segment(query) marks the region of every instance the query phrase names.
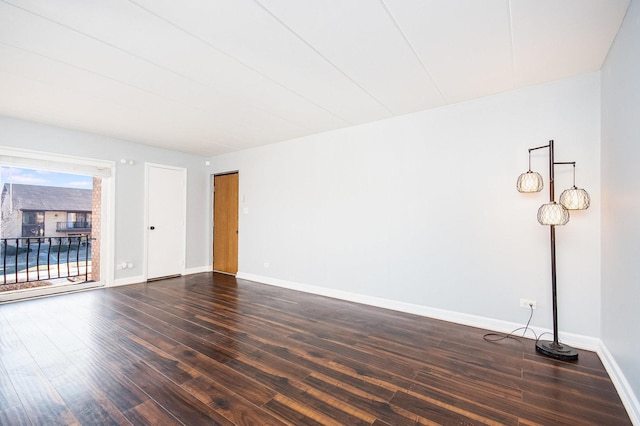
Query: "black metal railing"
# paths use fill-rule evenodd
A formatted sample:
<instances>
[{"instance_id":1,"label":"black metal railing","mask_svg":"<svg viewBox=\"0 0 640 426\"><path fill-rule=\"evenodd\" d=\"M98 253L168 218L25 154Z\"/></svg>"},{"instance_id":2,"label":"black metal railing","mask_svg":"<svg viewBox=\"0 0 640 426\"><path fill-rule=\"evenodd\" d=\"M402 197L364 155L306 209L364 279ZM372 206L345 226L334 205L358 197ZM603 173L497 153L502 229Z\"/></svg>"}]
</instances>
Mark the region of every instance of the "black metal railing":
<instances>
[{"instance_id":1,"label":"black metal railing","mask_svg":"<svg viewBox=\"0 0 640 426\"><path fill-rule=\"evenodd\" d=\"M64 222L56 222L56 231L61 232L70 231L89 230L91 229L91 222L83 221L68 221Z\"/></svg>"},{"instance_id":2,"label":"black metal railing","mask_svg":"<svg viewBox=\"0 0 640 426\"><path fill-rule=\"evenodd\" d=\"M0 239L0 264L2 268L0 280L0 285L13 284L27 282L84 276L86 282L91 271L91 234L79 234L74 236L56 237L32 237L6 238Z\"/></svg>"}]
</instances>

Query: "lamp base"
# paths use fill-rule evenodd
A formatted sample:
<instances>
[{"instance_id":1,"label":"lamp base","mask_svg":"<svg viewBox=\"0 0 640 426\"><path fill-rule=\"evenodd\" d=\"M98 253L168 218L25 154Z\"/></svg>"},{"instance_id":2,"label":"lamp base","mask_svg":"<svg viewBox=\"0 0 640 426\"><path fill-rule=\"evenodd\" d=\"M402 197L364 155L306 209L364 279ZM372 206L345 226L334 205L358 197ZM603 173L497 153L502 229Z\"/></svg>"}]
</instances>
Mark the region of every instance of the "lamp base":
<instances>
[{"instance_id":1,"label":"lamp base","mask_svg":"<svg viewBox=\"0 0 640 426\"><path fill-rule=\"evenodd\" d=\"M536 350L542 354L546 356L565 361L574 361L578 359L578 352L572 347L551 341L537 341L536 344Z\"/></svg>"}]
</instances>

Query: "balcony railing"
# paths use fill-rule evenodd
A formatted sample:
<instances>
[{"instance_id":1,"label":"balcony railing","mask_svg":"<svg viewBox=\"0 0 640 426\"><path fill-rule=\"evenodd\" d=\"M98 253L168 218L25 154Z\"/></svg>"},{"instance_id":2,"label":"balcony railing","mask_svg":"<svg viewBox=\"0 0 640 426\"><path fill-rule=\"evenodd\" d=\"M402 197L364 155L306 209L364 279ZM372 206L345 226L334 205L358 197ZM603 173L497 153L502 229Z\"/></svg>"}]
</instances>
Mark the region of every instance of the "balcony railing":
<instances>
[{"instance_id":1,"label":"balcony railing","mask_svg":"<svg viewBox=\"0 0 640 426\"><path fill-rule=\"evenodd\" d=\"M34 237L6 238L0 239L0 265L2 269L2 275L0 279L0 285L14 284L28 282L84 276L86 282L91 271L91 239L90 234L79 234L79 235L60 237Z\"/></svg>"},{"instance_id":2,"label":"balcony railing","mask_svg":"<svg viewBox=\"0 0 640 426\"><path fill-rule=\"evenodd\" d=\"M87 231L91 230L91 222L81 221L68 221L64 222L56 222L56 232L78 232Z\"/></svg>"}]
</instances>

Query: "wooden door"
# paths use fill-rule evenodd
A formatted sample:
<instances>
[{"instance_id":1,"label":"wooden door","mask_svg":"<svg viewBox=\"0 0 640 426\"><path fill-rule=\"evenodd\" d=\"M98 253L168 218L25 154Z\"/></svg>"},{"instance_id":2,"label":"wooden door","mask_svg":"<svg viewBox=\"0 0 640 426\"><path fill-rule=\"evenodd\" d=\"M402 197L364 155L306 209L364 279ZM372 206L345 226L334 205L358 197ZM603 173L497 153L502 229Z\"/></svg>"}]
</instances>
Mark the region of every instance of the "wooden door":
<instances>
[{"instance_id":1,"label":"wooden door","mask_svg":"<svg viewBox=\"0 0 640 426\"><path fill-rule=\"evenodd\" d=\"M150 280L184 273L185 257L185 232L186 170L165 166L147 164L147 221L148 225L147 236L147 279Z\"/></svg>"},{"instance_id":2,"label":"wooden door","mask_svg":"<svg viewBox=\"0 0 640 426\"><path fill-rule=\"evenodd\" d=\"M214 176L214 213L213 264L213 270L236 275L238 267L238 172Z\"/></svg>"}]
</instances>

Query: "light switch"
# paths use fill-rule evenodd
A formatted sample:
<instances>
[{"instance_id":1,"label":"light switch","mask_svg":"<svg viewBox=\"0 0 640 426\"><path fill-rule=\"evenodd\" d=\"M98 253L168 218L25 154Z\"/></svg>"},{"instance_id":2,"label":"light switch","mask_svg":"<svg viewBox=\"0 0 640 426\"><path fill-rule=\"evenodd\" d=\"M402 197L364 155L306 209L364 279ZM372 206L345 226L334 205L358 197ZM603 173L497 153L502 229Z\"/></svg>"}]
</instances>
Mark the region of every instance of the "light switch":
<instances>
[{"instance_id":1,"label":"light switch","mask_svg":"<svg viewBox=\"0 0 640 426\"><path fill-rule=\"evenodd\" d=\"M244 207L243 210L244 214L248 214L249 213L249 209L248 207Z\"/></svg>"}]
</instances>

